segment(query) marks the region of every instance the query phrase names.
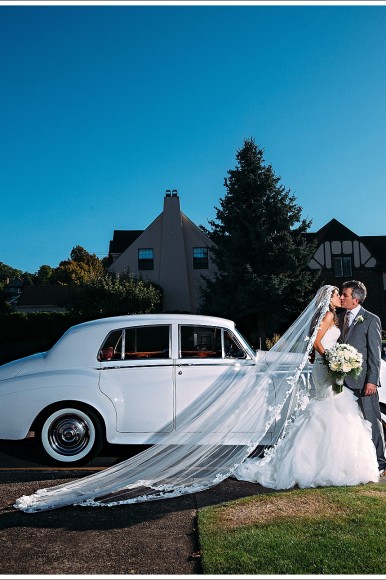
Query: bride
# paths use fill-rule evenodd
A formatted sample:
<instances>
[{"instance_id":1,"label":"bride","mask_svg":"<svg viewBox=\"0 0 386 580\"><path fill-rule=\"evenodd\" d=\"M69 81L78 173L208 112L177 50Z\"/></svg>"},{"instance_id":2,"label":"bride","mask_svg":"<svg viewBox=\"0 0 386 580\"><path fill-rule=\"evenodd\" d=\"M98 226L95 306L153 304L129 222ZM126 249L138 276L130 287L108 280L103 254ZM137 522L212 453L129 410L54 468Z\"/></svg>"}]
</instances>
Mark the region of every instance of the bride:
<instances>
[{"instance_id":1,"label":"bride","mask_svg":"<svg viewBox=\"0 0 386 580\"><path fill-rule=\"evenodd\" d=\"M14 505L18 509L31 513L71 505L94 506L113 506L169 498L210 488L231 476L278 489L290 488L296 484L302 487L325 485L352 485L379 480L375 449L371 440L370 424L363 419L353 394L346 389L339 395L333 394L328 374L322 360L323 350L335 344L339 336L334 310L340 303L337 289L332 286L323 286L283 336L262 359L258 357L255 364L235 372L230 366L178 419L179 430L169 434L162 442L115 466L84 478L45 489L37 490L33 495L19 497ZM249 457L276 421L282 426L266 456L261 459ZM313 348L318 352L312 375L316 388L316 398L309 400L310 383L307 370L309 354Z\"/></svg>"},{"instance_id":2,"label":"bride","mask_svg":"<svg viewBox=\"0 0 386 580\"><path fill-rule=\"evenodd\" d=\"M333 288L329 308L322 321L314 342L314 346L316 353L312 376L317 395L296 419L288 433L265 459L247 459L235 470L234 475L237 479L259 483L266 487L277 489L287 489L297 485L302 488L322 486L335 486L354 485L371 481L378 482L379 472L375 449L371 436L371 424L364 419L352 391L344 387L340 394L334 393L329 372L323 361L324 352L336 344L340 336L335 308L341 306L338 288Z\"/></svg>"}]
</instances>

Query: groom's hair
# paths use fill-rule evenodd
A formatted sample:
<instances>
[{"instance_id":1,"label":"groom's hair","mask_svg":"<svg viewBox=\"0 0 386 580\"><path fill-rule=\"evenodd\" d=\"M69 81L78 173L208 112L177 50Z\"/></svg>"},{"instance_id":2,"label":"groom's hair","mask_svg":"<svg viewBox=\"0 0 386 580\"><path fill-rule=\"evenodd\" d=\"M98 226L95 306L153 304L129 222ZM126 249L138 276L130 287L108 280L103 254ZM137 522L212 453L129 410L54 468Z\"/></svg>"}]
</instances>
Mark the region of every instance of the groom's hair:
<instances>
[{"instance_id":1,"label":"groom's hair","mask_svg":"<svg viewBox=\"0 0 386 580\"><path fill-rule=\"evenodd\" d=\"M361 282L359 281L353 280L344 283L342 288L351 288L352 290L352 295L353 297L358 299L359 303L362 304L366 298L367 294L367 290L365 285Z\"/></svg>"}]
</instances>

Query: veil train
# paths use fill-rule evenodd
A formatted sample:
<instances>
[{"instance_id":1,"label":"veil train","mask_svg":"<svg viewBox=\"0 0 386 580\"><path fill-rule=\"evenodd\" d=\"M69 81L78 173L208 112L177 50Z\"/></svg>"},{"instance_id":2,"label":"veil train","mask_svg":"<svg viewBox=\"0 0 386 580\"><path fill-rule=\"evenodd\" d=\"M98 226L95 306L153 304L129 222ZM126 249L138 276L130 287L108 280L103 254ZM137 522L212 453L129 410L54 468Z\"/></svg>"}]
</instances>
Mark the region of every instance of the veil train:
<instances>
[{"instance_id":1,"label":"veil train","mask_svg":"<svg viewBox=\"0 0 386 580\"><path fill-rule=\"evenodd\" d=\"M290 424L309 399L309 374L305 368L321 321L329 306L333 286L323 286L296 320L269 352L261 352L256 365L240 369L238 373L230 368L178 417L179 432L173 432L161 443L147 449L141 453L105 470L78 480L38 491L31 495L18 498L14 505L17 509L30 513L59 508L68 505L97 506L111 506L171 498L181 495L198 492L216 485L231 475L241 462L249 456L276 421L280 421L283 425L273 444L277 444L285 435ZM268 462L270 454L269 450L265 458Z\"/></svg>"}]
</instances>

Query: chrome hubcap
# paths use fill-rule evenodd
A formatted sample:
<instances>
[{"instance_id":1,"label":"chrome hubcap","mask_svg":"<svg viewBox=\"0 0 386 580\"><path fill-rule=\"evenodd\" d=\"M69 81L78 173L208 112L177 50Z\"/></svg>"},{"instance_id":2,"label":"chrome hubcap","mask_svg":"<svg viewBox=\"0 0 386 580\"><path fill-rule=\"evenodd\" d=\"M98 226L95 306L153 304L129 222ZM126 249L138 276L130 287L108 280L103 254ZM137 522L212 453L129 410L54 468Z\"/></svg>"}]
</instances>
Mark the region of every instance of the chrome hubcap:
<instances>
[{"instance_id":1,"label":"chrome hubcap","mask_svg":"<svg viewBox=\"0 0 386 580\"><path fill-rule=\"evenodd\" d=\"M52 448L58 453L65 455L76 455L85 449L89 443L90 439L90 434L88 426L85 420L78 416L67 416L69 415L56 418L50 426L48 433L49 442Z\"/></svg>"}]
</instances>

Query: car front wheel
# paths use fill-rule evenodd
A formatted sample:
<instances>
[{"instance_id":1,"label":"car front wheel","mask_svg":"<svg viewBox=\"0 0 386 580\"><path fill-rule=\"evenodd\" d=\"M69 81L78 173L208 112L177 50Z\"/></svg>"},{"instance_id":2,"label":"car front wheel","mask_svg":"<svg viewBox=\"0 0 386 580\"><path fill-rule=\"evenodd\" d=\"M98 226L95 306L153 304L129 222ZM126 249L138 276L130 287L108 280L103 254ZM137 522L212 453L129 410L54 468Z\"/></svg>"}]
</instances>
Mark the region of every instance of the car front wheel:
<instances>
[{"instance_id":1,"label":"car front wheel","mask_svg":"<svg viewBox=\"0 0 386 580\"><path fill-rule=\"evenodd\" d=\"M70 406L65 406L67 407L52 409L45 414L40 422L38 433L40 449L45 459L51 463L71 465L78 464L84 464L88 462L98 454L102 448L104 439L100 420L94 412L89 409L82 409Z\"/></svg>"}]
</instances>

